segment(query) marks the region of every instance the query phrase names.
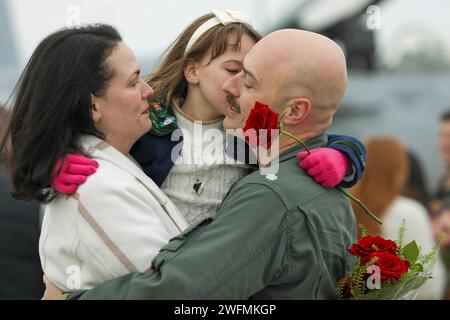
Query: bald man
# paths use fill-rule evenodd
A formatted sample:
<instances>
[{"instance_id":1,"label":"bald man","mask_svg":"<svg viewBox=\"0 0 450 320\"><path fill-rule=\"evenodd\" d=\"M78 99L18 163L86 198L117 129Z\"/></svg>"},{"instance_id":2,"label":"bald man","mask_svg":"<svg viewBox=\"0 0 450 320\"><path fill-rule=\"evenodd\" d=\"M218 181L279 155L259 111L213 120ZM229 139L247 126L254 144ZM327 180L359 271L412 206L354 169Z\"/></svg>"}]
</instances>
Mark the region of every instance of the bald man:
<instances>
[{"instance_id":1,"label":"bald man","mask_svg":"<svg viewBox=\"0 0 450 320\"><path fill-rule=\"evenodd\" d=\"M349 271L353 262L346 250L355 240L355 219L348 199L335 189L324 189L298 168L296 156L302 149L295 141L283 137L279 140L280 154L275 160L279 163L278 180L271 181L257 171L243 178L232 187L215 218L206 220L192 227L170 241L152 262L152 270L146 273L133 273L110 281L91 290L70 294L71 299L178 299L336 299L336 282ZM225 83L224 87L232 106L224 122L225 128L242 128L256 100L265 103L285 115L283 122L285 129L304 139L310 148L324 147L328 141L325 132L329 126L344 94L347 76L345 58L340 48L330 39L317 34L296 30L281 30L268 35L253 48L243 61L244 70Z\"/></svg>"},{"instance_id":2,"label":"bald man","mask_svg":"<svg viewBox=\"0 0 450 320\"><path fill-rule=\"evenodd\" d=\"M274 32L258 42L247 55L243 62L243 71L227 81L224 85L224 89L229 95L231 104L241 108L240 112L231 112L224 122L225 128L242 128L256 100L262 102L279 112L285 112L285 129L292 133L296 133L306 141L325 132L331 124L333 116L337 110L345 92L347 77L345 56L339 46L330 39L315 33L298 30L287 29ZM279 141L287 147L296 143L290 139L289 142Z\"/></svg>"}]
</instances>

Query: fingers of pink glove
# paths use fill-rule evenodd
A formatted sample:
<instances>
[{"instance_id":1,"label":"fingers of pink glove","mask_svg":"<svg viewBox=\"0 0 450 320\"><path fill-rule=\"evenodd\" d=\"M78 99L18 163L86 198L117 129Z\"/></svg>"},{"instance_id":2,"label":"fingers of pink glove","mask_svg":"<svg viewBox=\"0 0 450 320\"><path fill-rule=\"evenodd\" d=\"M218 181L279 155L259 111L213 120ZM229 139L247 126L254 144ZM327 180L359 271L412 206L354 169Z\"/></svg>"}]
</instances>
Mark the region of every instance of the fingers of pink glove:
<instances>
[{"instance_id":1,"label":"fingers of pink glove","mask_svg":"<svg viewBox=\"0 0 450 320\"><path fill-rule=\"evenodd\" d=\"M300 160L300 162L299 166L304 169L306 170L319 164L320 158L316 157L316 155L312 154L307 157Z\"/></svg>"},{"instance_id":2,"label":"fingers of pink glove","mask_svg":"<svg viewBox=\"0 0 450 320\"><path fill-rule=\"evenodd\" d=\"M78 185L86 183L87 177L83 175L74 175L64 174L63 176L62 174L58 180L58 182L60 182L67 185L68 184L73 184Z\"/></svg>"},{"instance_id":3,"label":"fingers of pink glove","mask_svg":"<svg viewBox=\"0 0 450 320\"><path fill-rule=\"evenodd\" d=\"M303 152L299 152L296 157L300 160L302 160L309 155L307 151L301 151Z\"/></svg>"},{"instance_id":4,"label":"fingers of pink glove","mask_svg":"<svg viewBox=\"0 0 450 320\"><path fill-rule=\"evenodd\" d=\"M95 167L88 165L80 165L72 163L71 163L68 168L67 171L68 174L75 175L82 175L87 176L91 175L95 173L97 169Z\"/></svg>"},{"instance_id":5,"label":"fingers of pink glove","mask_svg":"<svg viewBox=\"0 0 450 320\"><path fill-rule=\"evenodd\" d=\"M313 177L313 179L317 182L321 184L326 181L327 181L328 177L326 173L324 172L321 173Z\"/></svg>"},{"instance_id":6,"label":"fingers of pink glove","mask_svg":"<svg viewBox=\"0 0 450 320\"><path fill-rule=\"evenodd\" d=\"M76 154L68 154L66 157L67 160L72 164L84 165L91 166L97 168L99 167L98 162L92 159L86 157L82 155Z\"/></svg>"},{"instance_id":7,"label":"fingers of pink glove","mask_svg":"<svg viewBox=\"0 0 450 320\"><path fill-rule=\"evenodd\" d=\"M329 179L325 180L319 183L324 187L328 188L335 187L340 181L341 180L332 179Z\"/></svg>"},{"instance_id":8,"label":"fingers of pink glove","mask_svg":"<svg viewBox=\"0 0 450 320\"><path fill-rule=\"evenodd\" d=\"M335 168L332 164L328 163L324 164L322 162L322 170L320 174L313 176L314 180L322 185L322 186L327 187L333 187L340 183L343 177L340 177Z\"/></svg>"},{"instance_id":9,"label":"fingers of pink glove","mask_svg":"<svg viewBox=\"0 0 450 320\"><path fill-rule=\"evenodd\" d=\"M314 177L318 175L323 173L324 171L322 167L318 164L312 167L307 170L306 170L308 175Z\"/></svg>"},{"instance_id":10,"label":"fingers of pink glove","mask_svg":"<svg viewBox=\"0 0 450 320\"><path fill-rule=\"evenodd\" d=\"M57 191L64 194L71 194L76 192L78 188L78 186L74 184L70 184L56 183L54 186L52 183L52 187Z\"/></svg>"},{"instance_id":11,"label":"fingers of pink glove","mask_svg":"<svg viewBox=\"0 0 450 320\"><path fill-rule=\"evenodd\" d=\"M322 148L315 148L317 149L312 149L308 154L308 151L302 151L298 153L296 157L301 160L302 160L309 157L314 154L320 152L321 149L324 149Z\"/></svg>"}]
</instances>

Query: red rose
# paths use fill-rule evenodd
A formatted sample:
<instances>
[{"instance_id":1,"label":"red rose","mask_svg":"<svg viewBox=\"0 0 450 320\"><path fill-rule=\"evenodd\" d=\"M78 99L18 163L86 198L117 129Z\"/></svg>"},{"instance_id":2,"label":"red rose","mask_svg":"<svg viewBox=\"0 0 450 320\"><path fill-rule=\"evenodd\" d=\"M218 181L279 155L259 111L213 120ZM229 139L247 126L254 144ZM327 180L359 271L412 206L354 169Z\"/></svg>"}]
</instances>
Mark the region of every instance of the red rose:
<instances>
[{"instance_id":1,"label":"red rose","mask_svg":"<svg viewBox=\"0 0 450 320\"><path fill-rule=\"evenodd\" d=\"M398 282L399 277L406 273L408 271L410 264L408 260L403 260L396 255L385 251L383 252L379 251L367 257L365 263L375 258L378 260L373 264L380 268L381 277L381 281L385 281L390 280L394 283Z\"/></svg>"},{"instance_id":2,"label":"red rose","mask_svg":"<svg viewBox=\"0 0 450 320\"><path fill-rule=\"evenodd\" d=\"M363 260L367 261L367 257L377 252L388 252L394 255L397 255L398 249L396 243L390 240L386 240L379 236L371 237L373 236L366 236L358 241L358 242L352 245L352 247L347 251L354 256L359 256Z\"/></svg>"},{"instance_id":3,"label":"red rose","mask_svg":"<svg viewBox=\"0 0 450 320\"><path fill-rule=\"evenodd\" d=\"M272 110L267 106L257 101L254 107L251 111L249 116L243 129L244 134L246 142L250 144L253 147L257 147L253 144L256 140L257 145L261 145L267 148L270 148L272 141L271 130L278 129L278 113ZM267 136L267 140L263 138Z\"/></svg>"}]
</instances>

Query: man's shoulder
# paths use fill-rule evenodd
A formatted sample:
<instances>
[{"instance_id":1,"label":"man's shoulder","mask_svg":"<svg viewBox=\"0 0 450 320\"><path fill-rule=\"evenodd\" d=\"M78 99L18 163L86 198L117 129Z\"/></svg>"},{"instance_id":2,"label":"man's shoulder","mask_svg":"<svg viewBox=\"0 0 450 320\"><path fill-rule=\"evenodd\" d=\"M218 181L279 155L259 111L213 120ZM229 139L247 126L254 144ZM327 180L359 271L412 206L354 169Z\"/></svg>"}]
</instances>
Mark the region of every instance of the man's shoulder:
<instances>
[{"instance_id":1,"label":"man's shoulder","mask_svg":"<svg viewBox=\"0 0 450 320\"><path fill-rule=\"evenodd\" d=\"M274 170L270 169L264 170L258 170L246 176L238 181L237 185L248 188L253 185L260 185L261 187L271 191L276 194L288 205L290 202L290 206L299 204L315 201L315 199L324 195L330 196L328 195L336 196L334 191L330 189L324 188L319 184L314 181L311 177L307 175L305 171L298 166L298 159L291 159L280 163L279 162L278 167L273 167Z\"/></svg>"},{"instance_id":2,"label":"man's shoulder","mask_svg":"<svg viewBox=\"0 0 450 320\"><path fill-rule=\"evenodd\" d=\"M257 170L245 176L236 182L232 187L223 201L228 201L229 198L242 198L243 196L247 198L255 199L255 197L261 202L266 202L275 200L283 202L280 196L279 184L275 181L270 181L270 176L268 179ZM253 203L255 201L250 201Z\"/></svg>"},{"instance_id":3,"label":"man's shoulder","mask_svg":"<svg viewBox=\"0 0 450 320\"><path fill-rule=\"evenodd\" d=\"M355 220L349 199L341 192L336 188L325 188L316 182L302 169L298 167L298 160L294 158L280 163L278 171L272 175L264 175L259 171L254 172L241 179L235 186L239 188L238 192L249 192L258 189L259 198L261 202L272 201L275 197L285 206L286 211L297 212L302 212L308 220L315 221L321 220L325 225L332 225L339 221L339 225Z\"/></svg>"}]
</instances>

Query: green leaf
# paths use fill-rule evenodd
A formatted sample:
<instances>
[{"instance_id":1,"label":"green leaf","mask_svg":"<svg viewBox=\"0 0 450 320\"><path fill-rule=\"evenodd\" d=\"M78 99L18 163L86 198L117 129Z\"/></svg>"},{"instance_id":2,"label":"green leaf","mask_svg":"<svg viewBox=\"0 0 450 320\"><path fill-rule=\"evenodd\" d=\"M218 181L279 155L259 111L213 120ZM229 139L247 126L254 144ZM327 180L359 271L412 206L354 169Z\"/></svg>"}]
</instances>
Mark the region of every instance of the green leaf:
<instances>
[{"instance_id":1,"label":"green leaf","mask_svg":"<svg viewBox=\"0 0 450 320\"><path fill-rule=\"evenodd\" d=\"M418 263L416 263L415 266L415 270L418 272L423 272L424 270L424 268L422 264Z\"/></svg>"},{"instance_id":2,"label":"green leaf","mask_svg":"<svg viewBox=\"0 0 450 320\"><path fill-rule=\"evenodd\" d=\"M412 264L418 259L419 255L419 249L416 242L414 241L413 241L408 244L402 249L402 252L406 259Z\"/></svg>"}]
</instances>

